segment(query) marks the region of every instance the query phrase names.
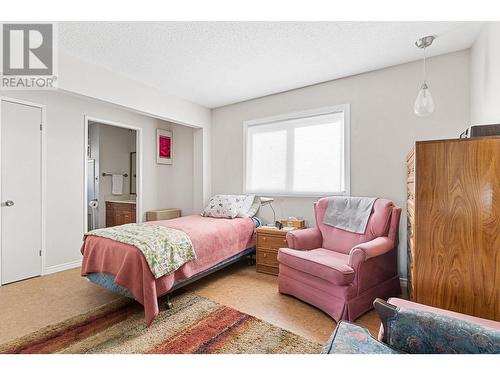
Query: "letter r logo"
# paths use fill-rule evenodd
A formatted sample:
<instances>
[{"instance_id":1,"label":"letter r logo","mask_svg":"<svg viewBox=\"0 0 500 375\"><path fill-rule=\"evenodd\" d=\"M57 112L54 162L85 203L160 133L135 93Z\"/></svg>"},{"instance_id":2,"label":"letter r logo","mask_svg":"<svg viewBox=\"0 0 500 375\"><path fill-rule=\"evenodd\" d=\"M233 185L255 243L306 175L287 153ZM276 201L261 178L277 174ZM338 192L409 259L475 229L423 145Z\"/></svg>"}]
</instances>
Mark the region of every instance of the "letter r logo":
<instances>
[{"instance_id":1,"label":"letter r logo","mask_svg":"<svg viewBox=\"0 0 500 375\"><path fill-rule=\"evenodd\" d=\"M3 24L3 41L3 75L17 75L21 76L34 75L53 75L53 29L51 24Z\"/></svg>"}]
</instances>

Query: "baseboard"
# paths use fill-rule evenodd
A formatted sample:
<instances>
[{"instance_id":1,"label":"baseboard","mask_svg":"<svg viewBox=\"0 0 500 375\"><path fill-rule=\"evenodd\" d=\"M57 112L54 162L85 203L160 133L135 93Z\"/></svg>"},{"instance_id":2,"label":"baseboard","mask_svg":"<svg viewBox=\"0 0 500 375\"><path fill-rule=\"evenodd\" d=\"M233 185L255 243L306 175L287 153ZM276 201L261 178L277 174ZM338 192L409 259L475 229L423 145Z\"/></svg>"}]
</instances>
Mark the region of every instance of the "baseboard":
<instances>
[{"instance_id":1,"label":"baseboard","mask_svg":"<svg viewBox=\"0 0 500 375\"><path fill-rule=\"evenodd\" d=\"M75 261L61 264L53 266L45 267L43 274L44 275L46 275L71 269L76 268L81 266L81 260L77 260Z\"/></svg>"},{"instance_id":2,"label":"baseboard","mask_svg":"<svg viewBox=\"0 0 500 375\"><path fill-rule=\"evenodd\" d=\"M405 278L400 277L400 281L401 287L402 289L406 289L408 285L408 280L409 279Z\"/></svg>"}]
</instances>

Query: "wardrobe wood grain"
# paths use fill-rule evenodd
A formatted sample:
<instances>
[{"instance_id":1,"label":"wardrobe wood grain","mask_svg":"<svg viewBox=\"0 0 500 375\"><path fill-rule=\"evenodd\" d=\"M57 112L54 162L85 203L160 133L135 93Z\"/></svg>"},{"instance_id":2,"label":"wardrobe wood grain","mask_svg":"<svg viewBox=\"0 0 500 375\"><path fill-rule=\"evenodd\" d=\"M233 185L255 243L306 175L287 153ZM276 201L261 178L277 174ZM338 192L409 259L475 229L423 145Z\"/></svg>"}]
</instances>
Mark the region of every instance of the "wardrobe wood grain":
<instances>
[{"instance_id":1,"label":"wardrobe wood grain","mask_svg":"<svg viewBox=\"0 0 500 375\"><path fill-rule=\"evenodd\" d=\"M500 290L499 286L500 268L500 136L459 140L416 142L414 160L408 159L408 165L413 161L415 173L414 182L408 177L408 229L410 296L417 302L485 318L500 320Z\"/></svg>"}]
</instances>

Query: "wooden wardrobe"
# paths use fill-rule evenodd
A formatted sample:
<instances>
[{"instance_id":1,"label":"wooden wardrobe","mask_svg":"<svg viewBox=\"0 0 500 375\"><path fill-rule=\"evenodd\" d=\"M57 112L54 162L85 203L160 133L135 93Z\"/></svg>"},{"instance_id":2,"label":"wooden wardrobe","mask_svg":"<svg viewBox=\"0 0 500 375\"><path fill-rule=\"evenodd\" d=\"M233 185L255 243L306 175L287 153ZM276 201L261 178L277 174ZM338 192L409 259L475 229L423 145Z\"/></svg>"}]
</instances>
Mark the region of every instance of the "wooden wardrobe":
<instances>
[{"instance_id":1,"label":"wooden wardrobe","mask_svg":"<svg viewBox=\"0 0 500 375\"><path fill-rule=\"evenodd\" d=\"M410 298L415 302L489 319L500 320L500 137L483 137L477 138L427 141L417 142L407 157L408 283Z\"/></svg>"}]
</instances>

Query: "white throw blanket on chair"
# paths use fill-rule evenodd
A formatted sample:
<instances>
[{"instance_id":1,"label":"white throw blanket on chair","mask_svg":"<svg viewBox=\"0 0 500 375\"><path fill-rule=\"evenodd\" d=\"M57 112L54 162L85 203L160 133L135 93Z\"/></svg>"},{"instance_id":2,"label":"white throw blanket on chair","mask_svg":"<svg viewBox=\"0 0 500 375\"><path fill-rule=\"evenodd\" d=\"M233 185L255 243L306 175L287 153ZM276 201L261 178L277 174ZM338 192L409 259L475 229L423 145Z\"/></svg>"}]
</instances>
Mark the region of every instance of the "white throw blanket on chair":
<instances>
[{"instance_id":1,"label":"white throw blanket on chair","mask_svg":"<svg viewBox=\"0 0 500 375\"><path fill-rule=\"evenodd\" d=\"M330 197L329 199L328 206L326 210L323 223L344 230L360 234L365 234L367 224L372 211L373 206L377 198L367 197L339 197Z\"/></svg>"}]
</instances>

